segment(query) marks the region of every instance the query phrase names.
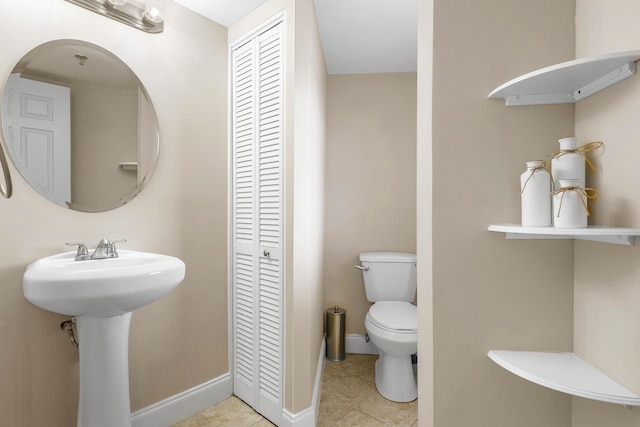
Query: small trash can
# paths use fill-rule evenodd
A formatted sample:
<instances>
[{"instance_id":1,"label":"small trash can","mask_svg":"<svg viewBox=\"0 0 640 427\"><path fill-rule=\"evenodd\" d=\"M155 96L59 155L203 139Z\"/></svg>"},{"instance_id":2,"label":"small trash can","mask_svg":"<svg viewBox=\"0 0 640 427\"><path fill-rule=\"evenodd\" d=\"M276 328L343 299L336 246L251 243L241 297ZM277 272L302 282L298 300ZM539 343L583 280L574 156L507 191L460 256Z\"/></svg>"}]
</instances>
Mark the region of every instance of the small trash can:
<instances>
[{"instance_id":1,"label":"small trash can","mask_svg":"<svg viewBox=\"0 0 640 427\"><path fill-rule=\"evenodd\" d=\"M326 358L331 361L342 361L346 359L345 344L345 336L346 310L336 306L326 310Z\"/></svg>"}]
</instances>

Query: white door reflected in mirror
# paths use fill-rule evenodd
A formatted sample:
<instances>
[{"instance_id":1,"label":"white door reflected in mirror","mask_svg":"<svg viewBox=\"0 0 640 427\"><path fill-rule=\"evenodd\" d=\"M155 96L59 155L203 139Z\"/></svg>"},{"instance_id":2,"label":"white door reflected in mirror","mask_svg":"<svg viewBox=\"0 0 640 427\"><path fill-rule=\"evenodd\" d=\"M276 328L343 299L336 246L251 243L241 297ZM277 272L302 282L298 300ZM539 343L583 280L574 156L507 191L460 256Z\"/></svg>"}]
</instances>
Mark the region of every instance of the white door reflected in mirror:
<instances>
[{"instance_id":1,"label":"white door reflected in mirror","mask_svg":"<svg viewBox=\"0 0 640 427\"><path fill-rule=\"evenodd\" d=\"M71 200L70 168L71 164L70 141L70 89L66 87L24 78L15 73L9 77L5 89L3 103L4 107L3 124L7 147L11 157L30 185L38 190L41 194L60 206L67 207L67 202Z\"/></svg>"}]
</instances>

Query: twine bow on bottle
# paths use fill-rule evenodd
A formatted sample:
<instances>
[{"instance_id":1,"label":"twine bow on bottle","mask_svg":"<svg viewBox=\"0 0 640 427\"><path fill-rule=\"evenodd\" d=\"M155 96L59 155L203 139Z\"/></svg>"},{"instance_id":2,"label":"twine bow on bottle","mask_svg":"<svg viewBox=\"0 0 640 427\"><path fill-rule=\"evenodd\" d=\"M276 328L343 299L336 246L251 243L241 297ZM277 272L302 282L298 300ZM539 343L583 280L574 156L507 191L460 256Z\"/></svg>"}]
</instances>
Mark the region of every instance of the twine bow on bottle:
<instances>
[{"instance_id":1,"label":"twine bow on bottle","mask_svg":"<svg viewBox=\"0 0 640 427\"><path fill-rule=\"evenodd\" d=\"M604 143L600 141L595 141L583 145L574 149L561 149L557 150L551 154L552 159L559 158L565 154L569 153L573 153L580 154L584 158L586 163L589 167L592 172L596 170L587 155L587 153L594 151L600 148L604 147Z\"/></svg>"},{"instance_id":2,"label":"twine bow on bottle","mask_svg":"<svg viewBox=\"0 0 640 427\"><path fill-rule=\"evenodd\" d=\"M575 191L577 194L585 210L587 216L591 215L587 205L587 200L592 200L597 198L598 194L597 190L593 188L585 188L574 186L570 186L568 187L563 187L555 190L551 192L551 195L554 196L561 194L560 203L558 209L557 217L559 218L562 207L563 200L565 195L567 191Z\"/></svg>"},{"instance_id":3,"label":"twine bow on bottle","mask_svg":"<svg viewBox=\"0 0 640 427\"><path fill-rule=\"evenodd\" d=\"M546 162L544 161L539 161L541 164L537 166L531 168L530 167L531 171L529 175L523 185L520 193L524 193L526 187L529 181L537 170L543 170L548 173L551 177L551 173L546 167Z\"/></svg>"}]
</instances>

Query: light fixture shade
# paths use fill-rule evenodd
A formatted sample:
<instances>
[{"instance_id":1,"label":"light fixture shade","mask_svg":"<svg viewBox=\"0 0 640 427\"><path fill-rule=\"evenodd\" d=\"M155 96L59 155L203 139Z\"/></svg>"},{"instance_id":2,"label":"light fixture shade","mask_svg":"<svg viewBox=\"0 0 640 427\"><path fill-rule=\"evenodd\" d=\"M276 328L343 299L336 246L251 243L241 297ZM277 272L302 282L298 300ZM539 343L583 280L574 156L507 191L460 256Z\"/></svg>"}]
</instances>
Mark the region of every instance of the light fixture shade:
<instances>
[{"instance_id":1,"label":"light fixture shade","mask_svg":"<svg viewBox=\"0 0 640 427\"><path fill-rule=\"evenodd\" d=\"M159 33L163 31L164 27L163 19L160 10L157 6L150 4L144 7L138 2L127 0L64 0L66 1L133 27L145 32L154 33Z\"/></svg>"},{"instance_id":2,"label":"light fixture shade","mask_svg":"<svg viewBox=\"0 0 640 427\"><path fill-rule=\"evenodd\" d=\"M152 3L148 3L145 7L144 11L142 15L143 19L149 22L157 24L163 22L163 18L161 13L159 9L156 5Z\"/></svg>"}]
</instances>

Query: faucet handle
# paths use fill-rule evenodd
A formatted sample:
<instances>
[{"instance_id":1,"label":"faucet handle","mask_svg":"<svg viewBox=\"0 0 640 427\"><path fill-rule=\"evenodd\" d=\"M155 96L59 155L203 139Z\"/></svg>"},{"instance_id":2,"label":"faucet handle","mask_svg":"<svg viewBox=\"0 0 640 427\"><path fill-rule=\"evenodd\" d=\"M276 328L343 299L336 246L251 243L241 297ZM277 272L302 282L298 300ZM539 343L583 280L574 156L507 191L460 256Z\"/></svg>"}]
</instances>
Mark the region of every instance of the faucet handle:
<instances>
[{"instance_id":1,"label":"faucet handle","mask_svg":"<svg viewBox=\"0 0 640 427\"><path fill-rule=\"evenodd\" d=\"M84 260L89 258L89 253L87 248L85 244L83 243L65 243L65 245L70 246L78 246L78 247L75 259L78 260Z\"/></svg>"},{"instance_id":2,"label":"faucet handle","mask_svg":"<svg viewBox=\"0 0 640 427\"><path fill-rule=\"evenodd\" d=\"M114 257L118 257L117 250L117 249L115 245L117 243L124 243L128 240L124 239L119 239L121 240L110 241L108 246L107 253L107 254L111 254L110 256Z\"/></svg>"}]
</instances>

